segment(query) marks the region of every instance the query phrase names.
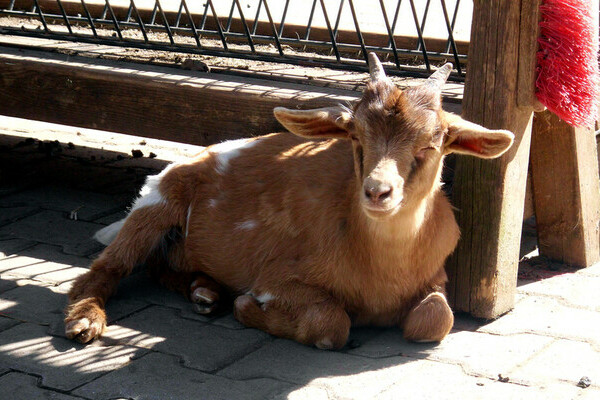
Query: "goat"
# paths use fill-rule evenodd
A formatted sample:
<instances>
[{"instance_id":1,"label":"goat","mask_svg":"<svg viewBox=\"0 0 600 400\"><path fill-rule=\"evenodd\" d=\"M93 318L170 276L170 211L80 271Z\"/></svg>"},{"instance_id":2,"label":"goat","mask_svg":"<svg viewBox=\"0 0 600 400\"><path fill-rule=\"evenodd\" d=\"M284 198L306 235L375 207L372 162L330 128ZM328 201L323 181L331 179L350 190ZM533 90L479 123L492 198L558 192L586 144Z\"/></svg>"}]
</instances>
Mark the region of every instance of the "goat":
<instances>
[{"instance_id":1,"label":"goat","mask_svg":"<svg viewBox=\"0 0 600 400\"><path fill-rule=\"evenodd\" d=\"M369 54L371 80L353 109L341 106L307 110L274 109L274 115L289 132L227 142L206 148L191 162L172 165L157 176L150 177L126 219L104 228L98 237L109 245L92 264L90 271L78 278L70 291L65 321L66 335L85 343L101 335L107 322L103 306L121 278L129 274L134 266L144 262L157 266L159 280L189 296L201 313L211 313L227 294L234 296L234 315L242 324L323 349L336 349L345 346L351 325L401 326L406 340L440 342L450 331L454 318L445 296L445 259L455 249L460 233L450 204L441 190L440 178L444 155L454 152L485 158L498 157L512 145L513 134L504 130L489 130L441 110L441 89L453 66L449 63L442 66L422 85L402 91L388 78L377 56ZM161 247L166 248L166 256L157 255Z\"/></svg>"}]
</instances>

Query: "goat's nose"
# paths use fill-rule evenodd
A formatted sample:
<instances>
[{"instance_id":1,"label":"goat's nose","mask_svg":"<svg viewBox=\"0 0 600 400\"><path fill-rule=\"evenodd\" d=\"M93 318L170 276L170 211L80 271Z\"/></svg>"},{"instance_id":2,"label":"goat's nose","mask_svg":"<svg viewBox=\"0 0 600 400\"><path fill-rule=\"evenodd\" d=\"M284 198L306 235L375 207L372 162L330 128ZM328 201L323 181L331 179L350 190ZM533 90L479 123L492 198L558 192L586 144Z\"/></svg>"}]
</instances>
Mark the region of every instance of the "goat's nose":
<instances>
[{"instance_id":1,"label":"goat's nose","mask_svg":"<svg viewBox=\"0 0 600 400\"><path fill-rule=\"evenodd\" d=\"M391 185L387 184L380 184L382 185L370 186L365 186L365 195L370 201L374 203L378 203L383 201L391 196L393 189Z\"/></svg>"}]
</instances>

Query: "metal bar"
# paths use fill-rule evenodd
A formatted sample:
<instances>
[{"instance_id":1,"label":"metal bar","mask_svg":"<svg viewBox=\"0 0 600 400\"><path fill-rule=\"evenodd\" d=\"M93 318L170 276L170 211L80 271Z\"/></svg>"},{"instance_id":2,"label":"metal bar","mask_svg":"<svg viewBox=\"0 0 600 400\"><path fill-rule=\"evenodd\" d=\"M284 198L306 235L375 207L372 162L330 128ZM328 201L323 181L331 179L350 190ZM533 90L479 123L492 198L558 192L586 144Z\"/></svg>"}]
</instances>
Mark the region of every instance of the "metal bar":
<instances>
[{"instance_id":1,"label":"metal bar","mask_svg":"<svg viewBox=\"0 0 600 400\"><path fill-rule=\"evenodd\" d=\"M283 13L281 18L280 25L280 29L278 35L280 37L282 36L285 24L285 20L286 18L289 5L289 0L286 0Z\"/></svg>"},{"instance_id":2,"label":"metal bar","mask_svg":"<svg viewBox=\"0 0 600 400\"><path fill-rule=\"evenodd\" d=\"M236 5L235 1L232 1L230 10L225 29L225 32L230 32L232 21L234 9L235 9Z\"/></svg>"},{"instance_id":3,"label":"metal bar","mask_svg":"<svg viewBox=\"0 0 600 400\"><path fill-rule=\"evenodd\" d=\"M425 65L426 63L426 68L428 72L431 72L431 69L426 48L421 29L419 23L418 18L413 0L410 0L410 3L414 20L418 35L418 39L421 44L421 48L424 59Z\"/></svg>"},{"instance_id":4,"label":"metal bar","mask_svg":"<svg viewBox=\"0 0 600 400\"><path fill-rule=\"evenodd\" d=\"M84 10L94 36L96 37L98 36L96 31L94 23L90 13L84 0L80 0ZM36 4L37 2L37 0L36 0Z\"/></svg>"},{"instance_id":5,"label":"metal bar","mask_svg":"<svg viewBox=\"0 0 600 400\"><path fill-rule=\"evenodd\" d=\"M148 42L148 38L146 30L143 22L138 11L136 6L135 5L134 0L130 0L130 4L137 20L138 25L140 28L142 32L144 39L145 42Z\"/></svg>"},{"instance_id":6,"label":"metal bar","mask_svg":"<svg viewBox=\"0 0 600 400\"><path fill-rule=\"evenodd\" d=\"M65 10L62 4L62 2L61 0L57 0L57 3L59 7L64 20L68 30L71 35L73 32L68 18Z\"/></svg>"},{"instance_id":7,"label":"metal bar","mask_svg":"<svg viewBox=\"0 0 600 400\"><path fill-rule=\"evenodd\" d=\"M234 4L237 5L238 11L240 15L241 20L248 42L249 45L253 53L256 51L255 48L253 40L249 30L240 4L239 5L239 0L234 0ZM266 3L265 6L266 8Z\"/></svg>"},{"instance_id":8,"label":"metal bar","mask_svg":"<svg viewBox=\"0 0 600 400\"><path fill-rule=\"evenodd\" d=\"M37 11L39 17L41 22L44 27L45 32L49 33L50 31L48 28L44 15L39 5L38 0L34 0L34 6Z\"/></svg>"},{"instance_id":9,"label":"metal bar","mask_svg":"<svg viewBox=\"0 0 600 400\"><path fill-rule=\"evenodd\" d=\"M461 69L460 62L458 58L458 54L455 41L453 37L453 30L450 24L447 11L445 0L440 0L441 2L444 17L448 31L448 35L452 48L455 60L457 70L460 76L461 73L462 75Z\"/></svg>"},{"instance_id":10,"label":"metal bar","mask_svg":"<svg viewBox=\"0 0 600 400\"><path fill-rule=\"evenodd\" d=\"M168 20L164 12L159 0L156 0L156 5L158 8L162 18L164 22L164 26L170 41L173 46L175 43L168 21Z\"/></svg>"},{"instance_id":11,"label":"metal bar","mask_svg":"<svg viewBox=\"0 0 600 400\"><path fill-rule=\"evenodd\" d=\"M152 12L150 21L149 25L154 25L155 23L157 12L157 5L155 1L155 3Z\"/></svg>"},{"instance_id":12,"label":"metal bar","mask_svg":"<svg viewBox=\"0 0 600 400\"><path fill-rule=\"evenodd\" d=\"M214 5L211 0L207 0L208 3L211 9L212 14L216 24L218 32L222 42L223 46L223 47L226 51L228 48L225 36L224 36L222 27L215 10Z\"/></svg>"},{"instance_id":13,"label":"metal bar","mask_svg":"<svg viewBox=\"0 0 600 400\"><path fill-rule=\"evenodd\" d=\"M8 10L11 11L14 9L15 0L10 0L9 7L8 5Z\"/></svg>"},{"instance_id":14,"label":"metal bar","mask_svg":"<svg viewBox=\"0 0 600 400\"><path fill-rule=\"evenodd\" d=\"M204 5L204 8L203 15L199 29L200 30L204 30L208 14L208 9L209 5L207 1Z\"/></svg>"},{"instance_id":15,"label":"metal bar","mask_svg":"<svg viewBox=\"0 0 600 400\"><path fill-rule=\"evenodd\" d=\"M324 0L320 0L321 7L323 12L327 27L328 30L331 38L331 45L333 49L336 56L337 61L340 62L340 55L336 42L335 36L332 30L328 15L324 4Z\"/></svg>"},{"instance_id":16,"label":"metal bar","mask_svg":"<svg viewBox=\"0 0 600 400\"><path fill-rule=\"evenodd\" d=\"M257 10L253 24L252 31L252 35L255 35L257 30L259 18L263 0L259 0L258 7L257 5Z\"/></svg>"},{"instance_id":17,"label":"metal bar","mask_svg":"<svg viewBox=\"0 0 600 400\"><path fill-rule=\"evenodd\" d=\"M391 29L392 33L395 32L396 25L398 20L399 12L401 6L402 0L398 0L397 6L395 11L394 18L393 20ZM391 46L391 43L388 45Z\"/></svg>"},{"instance_id":18,"label":"metal bar","mask_svg":"<svg viewBox=\"0 0 600 400\"><path fill-rule=\"evenodd\" d=\"M334 27L334 34L337 39L337 36L339 25L341 19L341 15L343 10L344 0L340 0L340 3L336 20Z\"/></svg>"},{"instance_id":19,"label":"metal bar","mask_svg":"<svg viewBox=\"0 0 600 400\"><path fill-rule=\"evenodd\" d=\"M307 26L305 36L305 40L308 40L309 38L310 33L313 19L314 15L315 7L316 9L317 0L313 0L313 4L312 5L311 10L307 24Z\"/></svg>"},{"instance_id":20,"label":"metal bar","mask_svg":"<svg viewBox=\"0 0 600 400\"><path fill-rule=\"evenodd\" d=\"M425 28L427 18L430 4L431 0L427 0L421 23L421 31L423 32ZM421 43L419 42L417 46L417 50L420 50Z\"/></svg>"},{"instance_id":21,"label":"metal bar","mask_svg":"<svg viewBox=\"0 0 600 400\"><path fill-rule=\"evenodd\" d=\"M125 21L130 21L132 14L133 10L132 5L132 3L130 3L126 17Z\"/></svg>"},{"instance_id":22,"label":"metal bar","mask_svg":"<svg viewBox=\"0 0 600 400\"><path fill-rule=\"evenodd\" d=\"M183 4L184 3L180 2L176 19L174 26L177 27L179 27L180 22L182 14L183 8Z\"/></svg>"},{"instance_id":23,"label":"metal bar","mask_svg":"<svg viewBox=\"0 0 600 400\"><path fill-rule=\"evenodd\" d=\"M120 40L123 40L122 34L116 17L112 8L110 5L109 0L105 0L106 4L106 6L108 9L110 13L115 29Z\"/></svg>"},{"instance_id":24,"label":"metal bar","mask_svg":"<svg viewBox=\"0 0 600 400\"><path fill-rule=\"evenodd\" d=\"M185 0L181 0L181 4L182 4L184 8L190 24L190 28L192 32L198 47L202 47L193 18L190 12L186 2Z\"/></svg>"},{"instance_id":25,"label":"metal bar","mask_svg":"<svg viewBox=\"0 0 600 400\"><path fill-rule=\"evenodd\" d=\"M267 14L271 27L279 54L284 57L284 53L280 42L279 37L277 34L277 31L273 21L269 6L268 5L267 0L263 0L264 2L265 10ZM235 0L236 2L239 0Z\"/></svg>"},{"instance_id":26,"label":"metal bar","mask_svg":"<svg viewBox=\"0 0 600 400\"><path fill-rule=\"evenodd\" d=\"M454 30L456 22L458 11L459 6L460 4L460 0L457 0L455 6L452 20L451 24L452 30ZM450 40L447 41L446 52L449 52L450 50Z\"/></svg>"},{"instance_id":27,"label":"metal bar","mask_svg":"<svg viewBox=\"0 0 600 400\"><path fill-rule=\"evenodd\" d=\"M362 34L359 27L358 21L354 7L353 2L353 0L348 0L349 2L350 9L352 14L355 26L357 35L363 52L363 56L365 59L365 61L368 65L368 55L362 35Z\"/></svg>"},{"instance_id":28,"label":"metal bar","mask_svg":"<svg viewBox=\"0 0 600 400\"><path fill-rule=\"evenodd\" d=\"M106 4L103 9L103 11L101 15L100 19L106 19L106 15L108 11L107 8Z\"/></svg>"},{"instance_id":29,"label":"metal bar","mask_svg":"<svg viewBox=\"0 0 600 400\"><path fill-rule=\"evenodd\" d=\"M395 42L391 28L389 22L387 14L383 0L379 0L380 5L386 28L387 29L390 40L390 42L395 60L396 65L398 69L401 69L397 50Z\"/></svg>"}]
</instances>

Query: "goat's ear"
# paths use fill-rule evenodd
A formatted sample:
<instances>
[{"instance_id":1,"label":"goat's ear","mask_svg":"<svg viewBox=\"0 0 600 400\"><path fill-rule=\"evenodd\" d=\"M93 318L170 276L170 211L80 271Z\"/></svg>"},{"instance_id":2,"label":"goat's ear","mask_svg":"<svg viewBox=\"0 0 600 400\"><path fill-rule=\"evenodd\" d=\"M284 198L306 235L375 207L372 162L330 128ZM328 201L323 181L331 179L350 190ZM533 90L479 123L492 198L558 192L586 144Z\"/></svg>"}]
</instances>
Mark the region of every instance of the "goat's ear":
<instances>
[{"instance_id":1,"label":"goat's ear","mask_svg":"<svg viewBox=\"0 0 600 400\"><path fill-rule=\"evenodd\" d=\"M455 153L471 155L482 158L495 158L500 156L510 148L514 139L514 135L510 131L504 130L489 130L477 124L464 120L460 116L450 113L444 112L448 125L448 135L444 144L444 151L446 154Z\"/></svg>"},{"instance_id":2,"label":"goat's ear","mask_svg":"<svg viewBox=\"0 0 600 400\"><path fill-rule=\"evenodd\" d=\"M295 134L304 137L316 139L317 138L347 138L352 121L351 113L346 109L342 107L332 107L307 110L292 110L277 106L274 110L274 114L276 118L286 129Z\"/></svg>"}]
</instances>

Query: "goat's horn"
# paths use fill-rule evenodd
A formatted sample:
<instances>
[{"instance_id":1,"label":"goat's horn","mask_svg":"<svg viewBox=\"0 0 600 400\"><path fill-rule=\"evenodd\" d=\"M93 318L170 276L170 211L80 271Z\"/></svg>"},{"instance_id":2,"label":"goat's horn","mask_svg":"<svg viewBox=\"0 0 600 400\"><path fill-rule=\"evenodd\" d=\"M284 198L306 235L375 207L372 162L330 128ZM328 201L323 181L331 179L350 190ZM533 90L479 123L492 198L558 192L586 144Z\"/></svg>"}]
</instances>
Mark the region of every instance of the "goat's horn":
<instances>
[{"instance_id":1,"label":"goat's horn","mask_svg":"<svg viewBox=\"0 0 600 400\"><path fill-rule=\"evenodd\" d=\"M374 81L381 80L387 77L384 70L382 65L376 54L373 52L368 53L368 61L371 78Z\"/></svg>"},{"instance_id":2,"label":"goat's horn","mask_svg":"<svg viewBox=\"0 0 600 400\"><path fill-rule=\"evenodd\" d=\"M451 72L453 67L453 63L446 63L436 71L428 78L427 83L437 86L441 89L444 84L447 80Z\"/></svg>"}]
</instances>

